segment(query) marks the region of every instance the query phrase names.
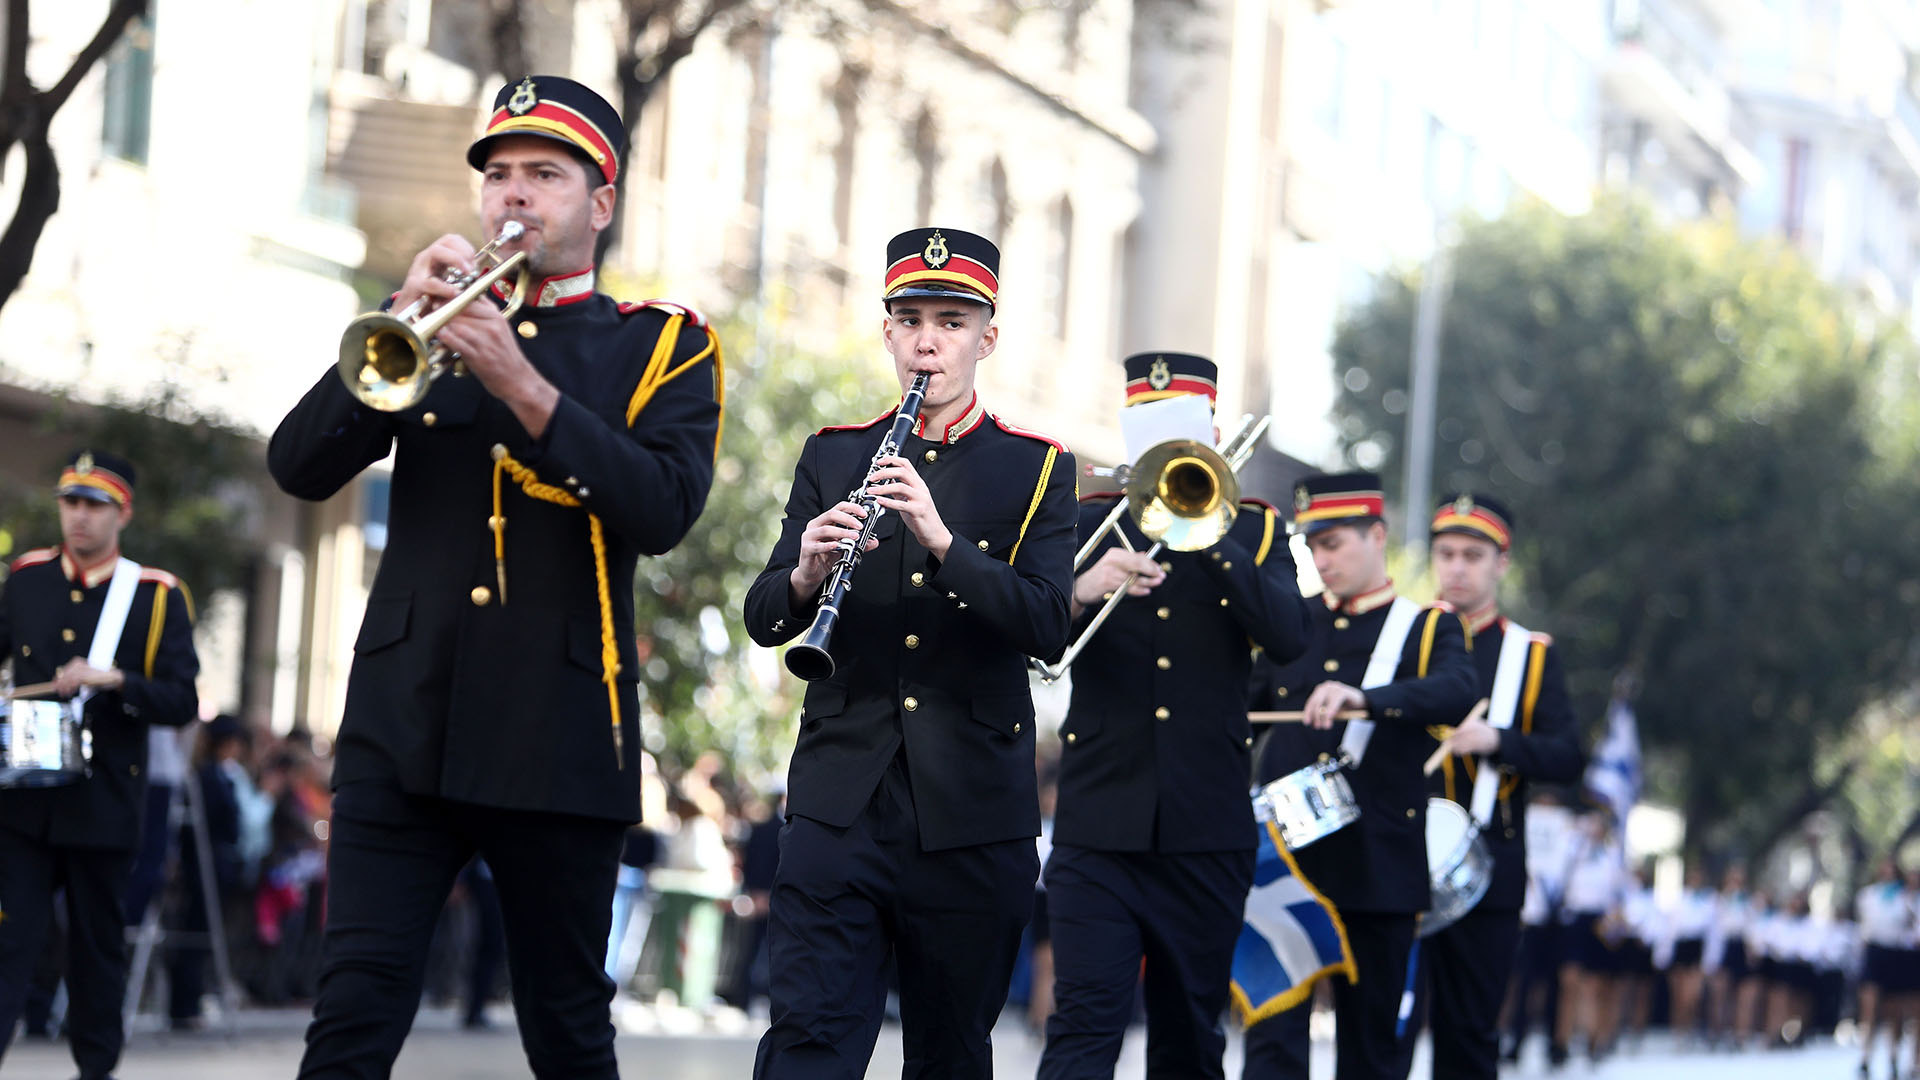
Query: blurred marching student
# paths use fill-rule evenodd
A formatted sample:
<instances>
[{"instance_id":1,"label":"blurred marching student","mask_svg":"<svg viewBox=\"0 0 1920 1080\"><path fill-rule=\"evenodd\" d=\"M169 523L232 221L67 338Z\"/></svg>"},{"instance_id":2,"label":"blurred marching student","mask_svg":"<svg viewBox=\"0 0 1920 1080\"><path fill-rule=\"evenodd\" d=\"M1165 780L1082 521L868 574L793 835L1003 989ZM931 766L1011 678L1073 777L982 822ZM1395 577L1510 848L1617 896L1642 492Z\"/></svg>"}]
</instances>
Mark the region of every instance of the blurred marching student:
<instances>
[{"instance_id":1,"label":"blurred marching student","mask_svg":"<svg viewBox=\"0 0 1920 1080\"><path fill-rule=\"evenodd\" d=\"M1559 1009L1549 1050L1549 1064L1558 1067L1569 1059L1572 1039L1576 1032L1584 1034L1589 1056L1598 1061L1611 1047L1618 1026L1619 1000L1616 977L1622 963L1619 953L1624 935L1618 912L1626 884L1623 852L1609 815L1597 809L1588 809L1578 817L1580 834L1573 849L1560 921L1569 946L1561 971Z\"/></svg>"},{"instance_id":2,"label":"blurred marching student","mask_svg":"<svg viewBox=\"0 0 1920 1080\"><path fill-rule=\"evenodd\" d=\"M1704 871L1697 863L1687 868L1682 892L1662 918L1662 950L1665 954L1670 1006L1669 1026L1678 1041L1685 1046L1697 1038L1701 1030L1701 1007L1706 978L1703 968L1707 935L1714 918L1716 903L1715 892L1707 886Z\"/></svg>"},{"instance_id":3,"label":"blurred marching student","mask_svg":"<svg viewBox=\"0 0 1920 1080\"><path fill-rule=\"evenodd\" d=\"M1811 1003L1814 978L1812 957L1817 931L1810 916L1807 895L1802 892L1795 894L1766 922L1763 937L1770 967L1766 991L1763 1036L1769 1049L1800 1044Z\"/></svg>"},{"instance_id":4,"label":"blurred marching student","mask_svg":"<svg viewBox=\"0 0 1920 1080\"><path fill-rule=\"evenodd\" d=\"M1808 1034L1813 1037L1830 1038L1835 1035L1843 1009L1846 984L1858 970L1861 950L1858 927L1849 910L1839 910L1815 922L1820 930L1816 952L1813 959L1814 971L1813 1003Z\"/></svg>"},{"instance_id":5,"label":"blurred marching student","mask_svg":"<svg viewBox=\"0 0 1920 1080\"><path fill-rule=\"evenodd\" d=\"M1710 1045L1743 1043L1752 1012L1750 984L1758 961L1746 940L1754 913L1752 898L1747 894L1744 868L1733 866L1726 871L1716 895L1713 919L1707 930L1702 964L1707 976L1707 1036Z\"/></svg>"},{"instance_id":6,"label":"blurred marching student","mask_svg":"<svg viewBox=\"0 0 1920 1080\"><path fill-rule=\"evenodd\" d=\"M1644 1037L1651 1012L1656 968L1654 958L1656 942L1660 934L1660 915L1652 893L1650 868L1637 865L1629 872L1627 886L1620 903L1619 914L1622 937L1616 956L1618 963L1615 992L1619 999L1618 1010L1619 1022L1615 1043L1630 1039L1636 1049Z\"/></svg>"},{"instance_id":7,"label":"blurred marching student","mask_svg":"<svg viewBox=\"0 0 1920 1080\"><path fill-rule=\"evenodd\" d=\"M1902 1019L1895 1002L1920 988L1914 984L1915 969L1911 947L1915 932L1914 907L1904 889L1894 860L1889 857L1877 864L1875 878L1855 895L1855 909L1864 955L1858 994L1858 1027L1861 1045L1859 1074L1866 1077L1877 1033L1884 1027L1890 1031L1892 1071L1897 1072Z\"/></svg>"},{"instance_id":8,"label":"blurred marching student","mask_svg":"<svg viewBox=\"0 0 1920 1080\"><path fill-rule=\"evenodd\" d=\"M1560 919L1575 844L1580 838L1573 812L1566 806L1558 788L1543 787L1535 791L1526 818L1527 891L1520 913L1522 927L1502 1023L1505 1039L1502 1062L1517 1063L1532 1025L1538 1020L1551 1042L1558 1014L1560 971L1568 955L1568 938Z\"/></svg>"}]
</instances>

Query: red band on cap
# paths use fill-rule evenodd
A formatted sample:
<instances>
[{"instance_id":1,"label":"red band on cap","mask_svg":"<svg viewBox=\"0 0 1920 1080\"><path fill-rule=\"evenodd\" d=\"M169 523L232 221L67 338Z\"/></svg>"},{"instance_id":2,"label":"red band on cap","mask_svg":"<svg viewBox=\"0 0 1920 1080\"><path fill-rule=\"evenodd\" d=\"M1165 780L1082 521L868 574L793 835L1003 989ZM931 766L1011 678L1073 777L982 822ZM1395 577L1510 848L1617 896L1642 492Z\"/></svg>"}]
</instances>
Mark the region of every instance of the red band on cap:
<instances>
[{"instance_id":1,"label":"red band on cap","mask_svg":"<svg viewBox=\"0 0 1920 1080\"><path fill-rule=\"evenodd\" d=\"M1308 508L1296 510L1294 518L1296 523L1364 517L1384 517L1384 494L1379 492L1349 492L1345 493L1330 493L1312 496Z\"/></svg>"},{"instance_id":2,"label":"red band on cap","mask_svg":"<svg viewBox=\"0 0 1920 1080\"><path fill-rule=\"evenodd\" d=\"M90 487L104 492L115 502L122 506L129 505L132 497L131 489L121 477L108 470L95 466L85 475L69 468L63 472L57 485L57 491L73 487Z\"/></svg>"},{"instance_id":3,"label":"red band on cap","mask_svg":"<svg viewBox=\"0 0 1920 1080\"><path fill-rule=\"evenodd\" d=\"M590 156L601 170L607 183L615 183L620 165L611 143L595 124L577 111L553 101L541 101L525 114L516 116L504 106L494 112L483 137L521 132L557 135L577 145Z\"/></svg>"},{"instance_id":4,"label":"red band on cap","mask_svg":"<svg viewBox=\"0 0 1920 1080\"><path fill-rule=\"evenodd\" d=\"M1435 533L1446 531L1464 531L1478 534L1495 543L1504 551L1510 546L1510 533L1506 524L1495 515L1477 506L1468 514L1460 514L1450 505L1438 512L1433 520L1430 532Z\"/></svg>"},{"instance_id":5,"label":"red band on cap","mask_svg":"<svg viewBox=\"0 0 1920 1080\"><path fill-rule=\"evenodd\" d=\"M1217 400L1217 387L1212 381L1196 377L1175 375L1162 387L1152 387L1150 378L1142 378L1129 381L1125 388L1125 403L1130 405L1184 395L1199 395L1208 398L1210 402Z\"/></svg>"},{"instance_id":6,"label":"red band on cap","mask_svg":"<svg viewBox=\"0 0 1920 1080\"><path fill-rule=\"evenodd\" d=\"M961 287L984 296L990 304L997 298L997 277L985 265L961 255L952 255L937 269L929 267L922 255L916 254L901 259L888 268L885 278L884 291L889 294L898 288L919 283L935 283Z\"/></svg>"}]
</instances>

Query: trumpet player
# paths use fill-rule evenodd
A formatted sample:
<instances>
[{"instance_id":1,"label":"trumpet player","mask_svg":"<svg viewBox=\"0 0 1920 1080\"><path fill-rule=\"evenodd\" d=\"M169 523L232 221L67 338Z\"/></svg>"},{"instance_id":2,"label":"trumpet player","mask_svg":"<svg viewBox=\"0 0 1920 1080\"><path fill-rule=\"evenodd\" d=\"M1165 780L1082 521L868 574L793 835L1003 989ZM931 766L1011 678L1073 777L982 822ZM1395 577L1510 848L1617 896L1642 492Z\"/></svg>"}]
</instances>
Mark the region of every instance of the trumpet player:
<instances>
[{"instance_id":1,"label":"trumpet player","mask_svg":"<svg viewBox=\"0 0 1920 1080\"><path fill-rule=\"evenodd\" d=\"M1398 597L1387 571L1384 497L1378 477L1370 472L1308 476L1295 488L1295 515L1326 591L1312 603L1313 638L1305 654L1289 666L1258 665L1253 692L1273 709L1301 708L1304 724L1276 726L1259 756L1258 775L1265 782L1334 756L1351 763L1345 769L1360 811L1358 821L1293 853L1301 872L1337 909L1358 975L1357 981L1334 980L1336 1080L1402 1080L1411 1068L1411 961L1418 915L1430 905L1425 838L1426 791L1422 768L1429 724L1455 722L1472 708L1477 687L1465 622L1444 603L1426 607ZM1310 998L1248 1028L1244 1080L1306 1080ZM1367 721L1339 719L1347 710L1365 710Z\"/></svg>"},{"instance_id":2,"label":"trumpet player","mask_svg":"<svg viewBox=\"0 0 1920 1080\"><path fill-rule=\"evenodd\" d=\"M852 588L839 596L826 674L807 687L792 764L769 922L771 1026L760 1043L754 1076L761 1079L864 1078L884 1011L888 955L897 960L906 1078L990 1076L990 1031L1007 997L1019 936L1031 913L1039 833L1033 715L1025 660L1059 649L1068 631L1075 519L1073 455L1052 439L1011 426L987 411L975 389L976 368L995 352L998 250L986 239L960 230L927 228L901 233L888 243L882 337L903 394L901 406L865 423L823 429L801 448L778 542L743 604L747 631L762 646L784 645L822 617L822 586L852 568ZM864 543L862 525L880 515ZM906 436L887 454L894 430Z\"/></svg>"},{"instance_id":3,"label":"trumpet player","mask_svg":"<svg viewBox=\"0 0 1920 1080\"><path fill-rule=\"evenodd\" d=\"M489 235L521 234L500 245L503 258L525 255L524 301L509 318L495 299L478 293L429 340L458 354L448 378L391 372L374 357L348 383L329 370L279 425L268 451L273 477L290 495L324 500L391 452L394 456L388 542L367 602L336 747L325 962L300 1077L386 1077L417 1010L430 934L457 872L477 853L487 859L499 891L522 1041L536 1077L616 1077L604 957L623 831L639 815L641 770L632 581L638 558L674 548L701 513L710 486L721 414L719 341L699 316L674 304L624 305L595 290L594 240L611 221L626 127L614 108L584 85L538 74L502 87L485 130L466 155L481 175L481 218ZM417 254L391 308L449 308L459 288L445 278L474 270L468 242L449 235ZM424 397L397 411L366 388L414 380ZM377 351L371 338L342 345L349 362Z\"/></svg>"},{"instance_id":4,"label":"trumpet player","mask_svg":"<svg viewBox=\"0 0 1920 1080\"><path fill-rule=\"evenodd\" d=\"M1206 549L1145 554L1151 543L1133 520L1120 519L1101 544L1074 581L1073 608L1080 631L1093 634L1075 662L1072 699L1065 725L1053 849L1045 871L1055 963L1055 1002L1038 1075L1044 1080L1111 1076L1133 1010L1144 959L1149 1075L1220 1078L1225 1040L1220 1019L1227 1003L1233 951L1255 865L1255 822L1246 789L1252 740L1243 699L1255 644L1283 663L1305 650L1309 627L1283 520L1265 503L1247 498L1219 539ZM1127 406L1191 394L1214 403L1217 367L1205 357L1149 352L1125 360ZM1087 496L1079 518L1083 545L1102 528L1119 493ZM1115 592L1125 594L1095 631L1085 627Z\"/></svg>"}]
</instances>

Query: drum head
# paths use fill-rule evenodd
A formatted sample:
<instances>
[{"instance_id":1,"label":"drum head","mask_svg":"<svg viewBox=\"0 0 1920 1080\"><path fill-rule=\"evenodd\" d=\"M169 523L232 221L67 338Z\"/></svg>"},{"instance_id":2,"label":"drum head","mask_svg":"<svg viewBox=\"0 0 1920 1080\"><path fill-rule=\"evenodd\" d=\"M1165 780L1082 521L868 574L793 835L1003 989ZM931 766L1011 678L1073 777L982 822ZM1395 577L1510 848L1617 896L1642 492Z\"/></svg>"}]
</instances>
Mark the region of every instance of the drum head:
<instances>
[{"instance_id":1,"label":"drum head","mask_svg":"<svg viewBox=\"0 0 1920 1080\"><path fill-rule=\"evenodd\" d=\"M1445 798L1433 797L1429 800L1426 818L1426 845L1430 873L1438 871L1458 861L1458 855L1471 841L1473 833L1470 815L1461 805Z\"/></svg>"}]
</instances>

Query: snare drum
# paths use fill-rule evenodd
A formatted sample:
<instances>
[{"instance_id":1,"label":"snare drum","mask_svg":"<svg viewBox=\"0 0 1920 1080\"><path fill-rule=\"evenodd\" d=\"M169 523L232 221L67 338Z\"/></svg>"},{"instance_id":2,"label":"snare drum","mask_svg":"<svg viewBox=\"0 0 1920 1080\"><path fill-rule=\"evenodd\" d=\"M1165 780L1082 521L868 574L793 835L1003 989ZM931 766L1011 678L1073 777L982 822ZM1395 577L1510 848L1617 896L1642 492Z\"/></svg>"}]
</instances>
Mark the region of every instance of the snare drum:
<instances>
[{"instance_id":1,"label":"snare drum","mask_svg":"<svg viewBox=\"0 0 1920 1080\"><path fill-rule=\"evenodd\" d=\"M1476 824L1465 809L1451 800L1435 797L1429 799L1426 820L1426 842L1430 875L1431 907L1419 922L1419 935L1423 937L1436 933L1460 919L1482 899L1491 884L1493 860Z\"/></svg>"},{"instance_id":2,"label":"snare drum","mask_svg":"<svg viewBox=\"0 0 1920 1080\"><path fill-rule=\"evenodd\" d=\"M45 787L77 782L86 775L91 751L90 732L85 730L80 706L72 702L0 699L0 787Z\"/></svg>"},{"instance_id":3,"label":"snare drum","mask_svg":"<svg viewBox=\"0 0 1920 1080\"><path fill-rule=\"evenodd\" d=\"M1307 766L1266 784L1252 792L1256 820L1276 824L1289 850L1298 850L1358 820L1361 811L1339 761L1327 760Z\"/></svg>"}]
</instances>

